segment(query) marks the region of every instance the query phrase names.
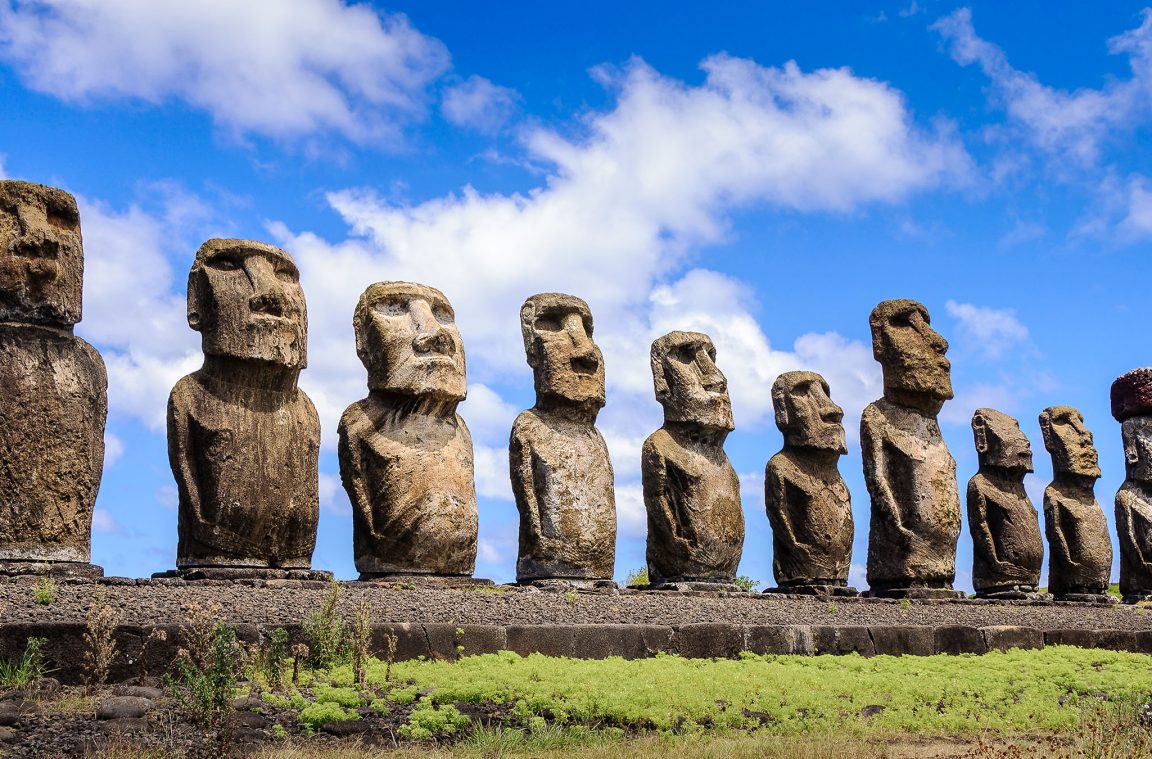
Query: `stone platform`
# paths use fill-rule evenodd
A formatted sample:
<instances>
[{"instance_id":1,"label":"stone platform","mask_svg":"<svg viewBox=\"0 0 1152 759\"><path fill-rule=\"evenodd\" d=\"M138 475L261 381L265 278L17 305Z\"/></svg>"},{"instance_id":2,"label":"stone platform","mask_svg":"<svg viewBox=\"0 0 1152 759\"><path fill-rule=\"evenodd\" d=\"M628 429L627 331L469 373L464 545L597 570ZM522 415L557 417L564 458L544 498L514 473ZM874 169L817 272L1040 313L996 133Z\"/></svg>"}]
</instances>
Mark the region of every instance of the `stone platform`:
<instances>
[{"instance_id":1,"label":"stone platform","mask_svg":"<svg viewBox=\"0 0 1152 759\"><path fill-rule=\"evenodd\" d=\"M1012 647L1034 648L1057 644L1152 653L1152 616L1142 607L1038 601L835 599L752 593L637 591L608 588L578 591L483 585L461 588L416 588L398 583L341 582L337 612L347 617L356 602L367 602L373 621L372 651L383 654L388 636L395 635L400 660L421 656L450 659L456 656L500 651L594 658L613 656L639 658L663 652L692 657L735 657L742 653L817 655L823 654L900 655L980 653ZM16 658L29 636L47 637L45 655L59 680L77 683L82 676L85 616L97 592L122 616L116 634L120 655L113 669L113 680L138 676L144 641L155 627L167 631L166 641L148 645L146 668L151 673L165 671L182 642L183 607L193 602L205 608L218 603L222 619L235 626L241 638L253 642L282 626L293 642L301 641L301 623L319 608L332 588L331 581L288 579L213 580L105 578L98 580L60 579L54 601L46 606L34 603L34 577L0 579L0 658Z\"/></svg>"}]
</instances>

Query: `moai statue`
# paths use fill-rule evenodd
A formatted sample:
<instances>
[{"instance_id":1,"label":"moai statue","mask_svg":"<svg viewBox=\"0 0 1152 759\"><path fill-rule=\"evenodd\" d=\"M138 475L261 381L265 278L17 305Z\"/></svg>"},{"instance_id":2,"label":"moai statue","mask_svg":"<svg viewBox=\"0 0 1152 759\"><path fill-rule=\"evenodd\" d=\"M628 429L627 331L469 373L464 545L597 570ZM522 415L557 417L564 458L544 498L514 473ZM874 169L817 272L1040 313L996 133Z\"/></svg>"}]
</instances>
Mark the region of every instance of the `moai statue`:
<instances>
[{"instance_id":1,"label":"moai statue","mask_svg":"<svg viewBox=\"0 0 1152 759\"><path fill-rule=\"evenodd\" d=\"M296 266L287 252L266 243L233 239L212 239L200 246L190 271L187 290L189 327L201 333L204 364L199 370L182 378L171 391L167 414L169 459L179 490L179 535L176 573L192 578L307 576L315 543L318 514L318 481L319 421L313 404L296 383L307 362L307 321L305 301Z\"/></svg>"},{"instance_id":2,"label":"moai statue","mask_svg":"<svg viewBox=\"0 0 1152 759\"><path fill-rule=\"evenodd\" d=\"M927 309L917 301L901 299L881 302L869 316L874 355L883 369L884 397L865 408L861 420L861 441L865 478L871 502L867 576L872 597L952 598L963 596L954 590L956 547L961 525L955 462L941 435L937 417L945 401L953 398L946 340L931 328Z\"/></svg>"},{"instance_id":3,"label":"moai statue","mask_svg":"<svg viewBox=\"0 0 1152 759\"><path fill-rule=\"evenodd\" d=\"M1054 406L1046 409L1038 416L1045 447L1051 454L1054 479L1044 492L1045 530L1049 545L1049 574L1048 589L1058 601L1111 602L1116 600L1106 594L1112 563L1112 546L1105 516L1094 495L1094 484L1101 474L1092 435L1086 428L1081 413L1071 406Z\"/></svg>"},{"instance_id":4,"label":"moai statue","mask_svg":"<svg viewBox=\"0 0 1152 759\"><path fill-rule=\"evenodd\" d=\"M784 448L769 460L765 473L765 500L767 515L773 531L773 570L778 586L768 592L828 596L857 596L859 591L847 585L854 535L850 493L838 470L838 459L847 452L842 409L831 400L829 386L821 374L805 371L794 371L781 374L772 385L772 397L777 425L784 437Z\"/></svg>"},{"instance_id":5,"label":"moai statue","mask_svg":"<svg viewBox=\"0 0 1152 759\"><path fill-rule=\"evenodd\" d=\"M974 413L971 424L979 460L979 472L969 480L967 491L968 522L973 541L973 584L977 597L1008 600L1019 599L1043 600L1051 597L1038 591L1043 555L1043 544L1037 512L1030 500L1023 484L1025 475L1033 471L1032 453L1028 439L1020 429L1017 420L993 409L981 408Z\"/></svg>"},{"instance_id":6,"label":"moai statue","mask_svg":"<svg viewBox=\"0 0 1152 759\"><path fill-rule=\"evenodd\" d=\"M519 414L512 428L509 451L512 486L520 517L519 557L517 563L517 581L522 584L550 584L554 582L576 586L610 585L614 564L616 521L612 467L606 445L594 423L605 401L604 357L592 339L593 327L591 311L583 300L566 294L548 293L529 297L521 308L521 324L528 364L533 368L536 406Z\"/></svg>"},{"instance_id":7,"label":"moai statue","mask_svg":"<svg viewBox=\"0 0 1152 759\"><path fill-rule=\"evenodd\" d=\"M702 333L673 331L653 342L650 354L656 397L664 409L664 425L646 439L642 451L642 481L648 524L647 559L650 587L654 589L740 589L734 583L743 548L744 524L738 477L722 447L734 424L725 378L715 364L716 351L710 338Z\"/></svg>"},{"instance_id":8,"label":"moai statue","mask_svg":"<svg viewBox=\"0 0 1152 759\"><path fill-rule=\"evenodd\" d=\"M476 563L478 518L471 435L455 409L466 396L465 354L451 305L440 290L409 282L383 282L370 285L361 297L353 320L358 355L368 371L369 396L347 407L339 426L339 456L342 480L353 506L353 538L356 566L362 579L423 579L440 584L467 583Z\"/></svg>"},{"instance_id":9,"label":"moai statue","mask_svg":"<svg viewBox=\"0 0 1152 759\"><path fill-rule=\"evenodd\" d=\"M1116 495L1115 513L1120 553L1120 591L1126 603L1152 600L1152 368L1141 368L1123 375L1113 382L1111 390L1112 415L1120 422L1126 465L1126 479Z\"/></svg>"},{"instance_id":10,"label":"moai statue","mask_svg":"<svg viewBox=\"0 0 1152 759\"><path fill-rule=\"evenodd\" d=\"M100 356L92 346L72 333L81 316L83 254L78 207L73 196L59 189L25 182L0 180L0 508L0 574L40 573L94 577L102 576L102 569L89 563L92 516L102 473L107 402L107 374Z\"/></svg>"}]
</instances>

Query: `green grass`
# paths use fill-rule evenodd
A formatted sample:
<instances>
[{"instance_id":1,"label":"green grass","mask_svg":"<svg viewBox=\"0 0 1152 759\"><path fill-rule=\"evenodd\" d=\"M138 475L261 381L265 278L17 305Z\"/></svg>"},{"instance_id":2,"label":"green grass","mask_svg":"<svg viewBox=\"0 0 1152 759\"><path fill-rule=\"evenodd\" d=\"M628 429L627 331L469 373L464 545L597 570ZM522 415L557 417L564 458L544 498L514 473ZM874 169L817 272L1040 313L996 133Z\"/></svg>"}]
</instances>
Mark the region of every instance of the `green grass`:
<instances>
[{"instance_id":1,"label":"green grass","mask_svg":"<svg viewBox=\"0 0 1152 759\"><path fill-rule=\"evenodd\" d=\"M540 716L557 725L617 726L637 730L684 733L712 729L761 729L777 735L833 732L858 735L899 732L926 734L1070 730L1101 700L1136 700L1152 695L1152 656L1068 647L1050 647L1037 651L1018 650L975 656L892 657L826 656L815 657L746 655L742 660L701 660L664 656L641 660L575 660L504 653L463 658L455 663L436 661L396 663L392 675L436 704L502 704L514 721L528 727L541 725ZM369 682L383 682L382 665L374 662L369 669Z\"/></svg>"}]
</instances>

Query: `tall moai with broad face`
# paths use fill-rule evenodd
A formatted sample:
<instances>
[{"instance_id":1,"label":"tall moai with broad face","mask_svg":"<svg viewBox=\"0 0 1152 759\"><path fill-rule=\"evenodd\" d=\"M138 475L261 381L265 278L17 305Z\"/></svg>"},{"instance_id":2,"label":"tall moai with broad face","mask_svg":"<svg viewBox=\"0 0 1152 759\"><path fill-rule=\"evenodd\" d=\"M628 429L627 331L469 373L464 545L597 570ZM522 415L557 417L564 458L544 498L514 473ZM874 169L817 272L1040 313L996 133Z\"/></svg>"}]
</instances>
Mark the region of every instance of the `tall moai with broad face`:
<instances>
[{"instance_id":1,"label":"tall moai with broad face","mask_svg":"<svg viewBox=\"0 0 1152 759\"><path fill-rule=\"evenodd\" d=\"M82 316L83 252L78 208L72 195L59 189L20 181L0 180L0 462L0 575L29 572L101 577L103 570L90 564L90 543L93 512L102 474L107 398L107 374L99 352L72 332Z\"/></svg>"},{"instance_id":2,"label":"tall moai with broad face","mask_svg":"<svg viewBox=\"0 0 1152 759\"><path fill-rule=\"evenodd\" d=\"M765 502L768 519L773 531L773 571L778 586L770 592L816 595L855 596L858 592L847 584L851 561L854 527L850 493L838 470L838 459L847 452L842 409L832 401L828 384L820 374L806 371L794 371L781 374L772 385L772 397L776 423L784 437L784 448L768 461L765 473Z\"/></svg>"},{"instance_id":3,"label":"tall moai with broad face","mask_svg":"<svg viewBox=\"0 0 1152 759\"><path fill-rule=\"evenodd\" d=\"M604 358L592 338L594 321L587 303L571 295L548 293L529 297L521 308L521 324L528 364L533 368L536 406L519 414L512 428L509 451L512 486L520 517L517 581L521 583L545 583L559 580L574 585L610 584L614 565L616 522L612 467L606 445L594 422L605 401Z\"/></svg>"},{"instance_id":4,"label":"tall moai with broad face","mask_svg":"<svg viewBox=\"0 0 1152 759\"><path fill-rule=\"evenodd\" d=\"M407 282L383 282L370 285L361 297L354 316L357 352L368 371L369 397L350 405L341 419L339 430L339 458L343 484L353 505L353 538L356 566L362 578L468 578L474 570L477 548L478 519L471 436L455 408L466 396L465 354L453 310L445 295L435 288Z\"/></svg>"},{"instance_id":5,"label":"tall moai with broad face","mask_svg":"<svg viewBox=\"0 0 1152 759\"><path fill-rule=\"evenodd\" d=\"M215 577L273 576L286 570L308 570L315 543L318 514L318 480L319 422L313 403L297 385L299 372L307 366L307 315L297 267L287 252L266 243L233 239L211 239L198 250L188 279L188 324L202 335L204 366L178 381L170 395L167 416L169 459L179 489L178 569Z\"/></svg>"},{"instance_id":6,"label":"tall moai with broad face","mask_svg":"<svg viewBox=\"0 0 1152 759\"><path fill-rule=\"evenodd\" d=\"M883 370L884 397L865 408L861 420L861 439L865 478L871 503L867 575L871 595L893 597L956 597L961 595L952 589L955 573L956 547L961 525L955 462L941 435L937 417L944 403L953 397L946 340L931 328L929 314L923 305L913 300L888 300L877 305L870 317L873 351Z\"/></svg>"},{"instance_id":7,"label":"tall moai with broad face","mask_svg":"<svg viewBox=\"0 0 1152 759\"><path fill-rule=\"evenodd\" d=\"M1126 466L1126 479L1117 493L1115 501L1115 513L1120 555L1120 592L1128 604L1152 599L1152 368L1141 368L1125 374L1115 380L1111 389L1112 415L1120 422Z\"/></svg>"},{"instance_id":8,"label":"tall moai with broad face","mask_svg":"<svg viewBox=\"0 0 1152 759\"><path fill-rule=\"evenodd\" d=\"M1045 530L1049 545L1049 571L1048 590L1059 600L1095 602L1109 602L1115 599L1106 594L1112 563L1112 546L1105 516L1094 494L1094 484L1101 474L1092 435L1087 429L1079 411L1069 406L1054 406L1046 409L1038 416L1045 446L1051 455L1054 479L1044 492Z\"/></svg>"},{"instance_id":9,"label":"tall moai with broad face","mask_svg":"<svg viewBox=\"0 0 1152 759\"><path fill-rule=\"evenodd\" d=\"M716 352L710 337L701 333L674 331L652 342L650 357L656 397L664 409L664 425L646 439L642 449L642 479L648 526L647 559L650 587L687 589L720 586L733 590L744 541L744 523L738 478L722 446L734 423L725 377L715 364Z\"/></svg>"},{"instance_id":10,"label":"tall moai with broad face","mask_svg":"<svg viewBox=\"0 0 1152 759\"><path fill-rule=\"evenodd\" d=\"M1032 451L1028 440L1014 418L989 408L980 408L974 413L971 424L979 460L979 472L968 481L967 506L969 527L973 542L973 586L978 597L998 599L1041 599L1047 596L1037 593L1043 558L1043 544L1038 515L1024 487L1024 477L1033 470Z\"/></svg>"}]
</instances>

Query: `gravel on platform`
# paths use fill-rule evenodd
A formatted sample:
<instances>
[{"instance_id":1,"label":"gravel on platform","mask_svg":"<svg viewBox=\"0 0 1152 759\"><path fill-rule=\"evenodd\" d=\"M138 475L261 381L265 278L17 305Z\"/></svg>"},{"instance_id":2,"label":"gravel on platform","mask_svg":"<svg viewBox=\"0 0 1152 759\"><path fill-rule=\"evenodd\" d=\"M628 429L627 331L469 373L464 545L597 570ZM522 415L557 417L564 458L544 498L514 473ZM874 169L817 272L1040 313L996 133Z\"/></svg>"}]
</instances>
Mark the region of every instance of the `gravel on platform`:
<instances>
[{"instance_id":1,"label":"gravel on platform","mask_svg":"<svg viewBox=\"0 0 1152 759\"><path fill-rule=\"evenodd\" d=\"M643 624L676 625L711 622L774 625L1014 625L1042 629L1101 629L1134 630L1152 629L1152 610L1122 605L1040 604L1025 602L952 601L940 602L846 599L824 600L753 593L730 594L612 591L551 592L528 588L505 587L477 590L400 588L360 583L341 583L340 608L346 614L360 598L369 601L375 623L408 622L506 625L543 624ZM320 607L329 590L326 583L293 581L252 585L222 582L190 583L109 584L86 581L59 583L53 603L36 605L29 581L0 583L0 623L57 622L82 622L97 592L122 613L123 624L177 623L183 621L182 606L188 603L219 604L227 620L234 623L297 624Z\"/></svg>"}]
</instances>

